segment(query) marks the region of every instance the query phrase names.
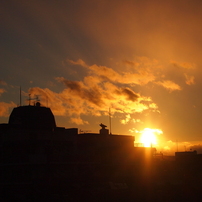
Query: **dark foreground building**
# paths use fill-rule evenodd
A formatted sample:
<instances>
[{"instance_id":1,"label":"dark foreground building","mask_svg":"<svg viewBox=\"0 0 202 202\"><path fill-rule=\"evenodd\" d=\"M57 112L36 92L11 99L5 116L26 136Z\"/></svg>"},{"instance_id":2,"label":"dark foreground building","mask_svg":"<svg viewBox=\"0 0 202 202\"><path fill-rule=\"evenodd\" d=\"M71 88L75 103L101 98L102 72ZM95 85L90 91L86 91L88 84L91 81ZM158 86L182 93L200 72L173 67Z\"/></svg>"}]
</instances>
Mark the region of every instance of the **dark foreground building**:
<instances>
[{"instance_id":1,"label":"dark foreground building","mask_svg":"<svg viewBox=\"0 0 202 202\"><path fill-rule=\"evenodd\" d=\"M1 200L16 201L42 201L46 200L53 201L82 201L85 199L89 201L132 201L146 197L144 193L139 191L141 188L141 184L150 184L150 179L151 165L153 154L151 148L134 148L134 136L116 135L111 135L104 124L100 124L102 128L98 134L92 133L79 134L77 128L70 128L68 129L56 126L55 120L50 108L42 107L39 102L34 106L21 106L14 108L9 118L9 124L0 124L0 188ZM145 191L148 188L144 186Z\"/></svg>"},{"instance_id":2,"label":"dark foreground building","mask_svg":"<svg viewBox=\"0 0 202 202\"><path fill-rule=\"evenodd\" d=\"M35 105L21 106L14 108L9 118L8 124L0 124L0 201L90 201L138 201L145 202L162 201L166 202L175 201L200 201L202 197L202 156L198 155L196 151L190 152L176 152L176 156L171 158L159 157L155 156L155 148L134 147L134 136L118 135L109 134L109 132L105 125L100 124L101 128L99 133L79 133L77 128L65 128L56 126L55 119L50 109L46 107L41 106L39 102Z\"/></svg>"}]
</instances>

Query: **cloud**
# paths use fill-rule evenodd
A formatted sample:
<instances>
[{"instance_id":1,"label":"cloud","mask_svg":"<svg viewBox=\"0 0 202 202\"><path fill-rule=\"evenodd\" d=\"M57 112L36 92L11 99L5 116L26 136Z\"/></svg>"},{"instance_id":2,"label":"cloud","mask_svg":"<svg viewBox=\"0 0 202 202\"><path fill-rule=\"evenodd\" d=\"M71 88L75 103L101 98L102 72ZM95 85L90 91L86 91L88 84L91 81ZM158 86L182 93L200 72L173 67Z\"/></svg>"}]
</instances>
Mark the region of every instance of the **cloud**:
<instances>
[{"instance_id":1,"label":"cloud","mask_svg":"<svg viewBox=\"0 0 202 202\"><path fill-rule=\"evenodd\" d=\"M118 89L114 92L121 96L122 95L124 95L125 96L127 100L129 100L133 101L133 102L137 100L139 96L135 92L128 88L122 88Z\"/></svg>"},{"instance_id":2,"label":"cloud","mask_svg":"<svg viewBox=\"0 0 202 202\"><path fill-rule=\"evenodd\" d=\"M17 107L15 106L17 105L12 102L8 103L2 102L0 102L0 116L4 117L8 117L10 114L10 108Z\"/></svg>"},{"instance_id":3,"label":"cloud","mask_svg":"<svg viewBox=\"0 0 202 202\"><path fill-rule=\"evenodd\" d=\"M75 65L79 65L84 67L88 67L84 61L80 59L79 59L76 61L71 60L67 59L68 62Z\"/></svg>"},{"instance_id":4,"label":"cloud","mask_svg":"<svg viewBox=\"0 0 202 202\"><path fill-rule=\"evenodd\" d=\"M140 121L142 120L138 119L133 119L131 120L135 123L144 123Z\"/></svg>"},{"instance_id":5,"label":"cloud","mask_svg":"<svg viewBox=\"0 0 202 202\"><path fill-rule=\"evenodd\" d=\"M196 68L196 64L194 63L182 62L182 63L175 61L171 61L170 63L176 67L180 68L189 69L195 69Z\"/></svg>"},{"instance_id":6,"label":"cloud","mask_svg":"<svg viewBox=\"0 0 202 202\"><path fill-rule=\"evenodd\" d=\"M138 131L136 128L132 128L128 130L130 131L128 132L133 133L137 133Z\"/></svg>"},{"instance_id":7,"label":"cloud","mask_svg":"<svg viewBox=\"0 0 202 202\"><path fill-rule=\"evenodd\" d=\"M116 110L120 112L127 111L134 111L136 110L140 112L151 107L148 105L152 103L151 99L147 97L141 96L137 93L136 93L131 89L127 87L128 88L122 88L115 85L111 83L107 80L105 81L101 79L101 80L97 77L93 77L89 76L91 77L86 77L85 76L84 81L74 82L67 80L63 78L57 78L57 80L59 80L64 83L67 88L67 90L70 94L78 99L82 100L90 106L98 109L104 111L110 107L112 107L116 112ZM140 103L143 101L147 102L147 104L145 103Z\"/></svg>"},{"instance_id":8,"label":"cloud","mask_svg":"<svg viewBox=\"0 0 202 202\"><path fill-rule=\"evenodd\" d=\"M172 81L168 80L164 80L164 81L161 82L161 81L155 83L157 84L161 86L162 86L167 89L171 92L177 90L182 90L180 86Z\"/></svg>"},{"instance_id":9,"label":"cloud","mask_svg":"<svg viewBox=\"0 0 202 202\"><path fill-rule=\"evenodd\" d=\"M70 94L71 94L75 97L80 98L80 99L88 101L88 102L101 107L104 103L102 100L102 95L100 91L100 89L98 85L89 86L84 84L82 81L71 81L64 79L62 80L61 80L66 86Z\"/></svg>"},{"instance_id":10,"label":"cloud","mask_svg":"<svg viewBox=\"0 0 202 202\"><path fill-rule=\"evenodd\" d=\"M157 104L153 103L150 97L143 96L135 92L132 88L128 87L121 87L108 79L103 73L98 74L100 75L92 75L84 77L82 81L73 81L66 79L63 77L58 77L55 79L59 82L64 84L64 89L60 93L56 93L48 89L42 89L37 87L29 89L29 93L33 95L40 95L40 98L43 105L48 105L52 110L55 115L64 116L69 116L74 117L69 121L79 124L87 124L86 120L82 120L81 116L84 115L101 116L102 114L106 115L111 107L111 114L118 113L124 114L122 113L130 114L139 112L140 113L146 110L157 110ZM102 71L114 73L116 76L116 72L109 68L103 68ZM78 63L84 65L82 64L86 64L80 60ZM101 78L100 74L102 74Z\"/></svg>"},{"instance_id":11,"label":"cloud","mask_svg":"<svg viewBox=\"0 0 202 202\"><path fill-rule=\"evenodd\" d=\"M47 88L43 89L38 87L34 87L29 89L29 94L31 94L31 96L39 95L40 102L45 106L47 106L51 108L54 114L60 116L64 116L66 113L65 100L60 93L56 93Z\"/></svg>"},{"instance_id":12,"label":"cloud","mask_svg":"<svg viewBox=\"0 0 202 202\"><path fill-rule=\"evenodd\" d=\"M140 121L142 120L138 119L136 119L132 118L130 114L126 114L125 117L125 119L122 119L120 120L121 124L125 125L129 123L129 122L138 123L144 123ZM133 129L129 129L129 132L133 133L134 131L134 127Z\"/></svg>"},{"instance_id":13,"label":"cloud","mask_svg":"<svg viewBox=\"0 0 202 202\"><path fill-rule=\"evenodd\" d=\"M115 84L130 85L137 85L142 86L146 85L150 83L155 83L162 86L166 89L170 91L170 92L178 90L183 90L175 81L176 79L180 84L184 77L186 79L185 82L187 85L191 85L195 83L193 75L190 75L190 71L193 71L197 66L193 63L181 62L173 61L169 62L174 66L172 67L166 67L159 62L159 61L154 59L150 59L146 57L135 57L134 60L124 60L119 64L119 68L115 71L114 69L104 66L99 66L95 64L93 65L87 65L84 61L80 59L76 61L70 60L66 60L74 65L79 65L86 68L88 70L88 74L94 77L96 76L99 81L108 81ZM171 78L163 81L158 81L158 80L166 77Z\"/></svg>"},{"instance_id":14,"label":"cloud","mask_svg":"<svg viewBox=\"0 0 202 202\"><path fill-rule=\"evenodd\" d=\"M193 142L181 142L169 140L170 141L161 141L161 149L159 148L161 152L162 152L166 155L175 155L175 152L193 151L195 150L199 153L202 153L202 146L200 141L199 143Z\"/></svg>"},{"instance_id":15,"label":"cloud","mask_svg":"<svg viewBox=\"0 0 202 202\"><path fill-rule=\"evenodd\" d=\"M171 64L179 70L177 71L182 71L180 72L184 75L185 79L185 83L188 85L192 85L195 84L195 77L191 74L193 74L194 70L196 70L196 64L194 63L188 63L186 62L182 63L174 61L171 61Z\"/></svg>"},{"instance_id":16,"label":"cloud","mask_svg":"<svg viewBox=\"0 0 202 202\"><path fill-rule=\"evenodd\" d=\"M195 77L194 76L190 76L186 74L184 74L184 75L186 79L186 81L185 81L187 85L190 85L195 84Z\"/></svg>"},{"instance_id":17,"label":"cloud","mask_svg":"<svg viewBox=\"0 0 202 202\"><path fill-rule=\"evenodd\" d=\"M73 123L77 123L75 124L79 125L89 124L88 121L85 121L83 120L79 117L77 118L72 118L69 120Z\"/></svg>"},{"instance_id":18,"label":"cloud","mask_svg":"<svg viewBox=\"0 0 202 202\"><path fill-rule=\"evenodd\" d=\"M129 122L131 118L130 114L127 114L125 117L125 119L123 119L120 121L122 125L123 123L124 125L128 123Z\"/></svg>"},{"instance_id":19,"label":"cloud","mask_svg":"<svg viewBox=\"0 0 202 202\"><path fill-rule=\"evenodd\" d=\"M7 91L4 89L0 89L0 97L2 93L3 95L3 93Z\"/></svg>"},{"instance_id":20,"label":"cloud","mask_svg":"<svg viewBox=\"0 0 202 202\"><path fill-rule=\"evenodd\" d=\"M121 124L126 124L132 121L137 122L131 118L131 114L147 112L159 112L157 104L153 102L151 97L145 96L134 90L136 86L143 87L150 83L154 83L161 86L170 91L170 92L183 89L172 80L168 80L158 81L158 80L166 77L166 68L162 65L157 60L153 60L146 57L135 57L134 60L124 60L117 66L120 67L115 69L105 66L99 66L95 64L91 65L86 64L86 62L81 59L75 61L67 59L67 62L72 65L78 65L86 69L88 74L78 81L74 80L70 80L63 77L55 77L56 80L64 85L64 89L58 93L54 92L47 88L43 89L37 87L29 89L29 93L42 96L40 98L43 105L48 105L52 110L55 115L62 116L71 116L70 122L73 122L77 124L88 124L87 120L83 120L83 117L88 115L95 116L107 115L110 107L112 116L116 113L127 116L124 118L120 118ZM194 78L184 74L180 74L186 77L186 81L191 84L194 82ZM182 64L183 68L188 67L188 65Z\"/></svg>"},{"instance_id":21,"label":"cloud","mask_svg":"<svg viewBox=\"0 0 202 202\"><path fill-rule=\"evenodd\" d=\"M128 65L126 64L130 64L131 68L129 69L132 71L123 71L119 72L114 70L114 69L104 66L99 66L95 64L93 65L87 65L84 61L80 59L76 61L68 60L71 64L76 65L81 65L81 66L86 68L89 70L89 74L99 76L101 80L107 80L114 83L128 84L132 84L145 85L150 82L155 80L155 77L152 70L156 65L157 67L158 62L154 60L155 61L150 61L148 58L144 57L138 57L135 59L139 62L131 61L123 61L123 64Z\"/></svg>"},{"instance_id":22,"label":"cloud","mask_svg":"<svg viewBox=\"0 0 202 202\"><path fill-rule=\"evenodd\" d=\"M52 110L55 115L62 116L70 116L72 117L70 121L79 124L88 124L88 121L82 119L82 115L88 115L97 116L106 115L110 107L112 115L116 113L122 114L127 114L125 119L120 120L122 124L126 124L130 121L133 121L130 115L134 113L142 113L148 110L152 112L158 112L158 105L152 101L151 97L142 95L134 90L134 86L145 86L150 83L154 83L161 86L170 91L170 92L183 89L172 80L156 81L157 79L165 77L163 66L159 64L159 61L150 59L146 57L137 57L133 60L125 60L121 62L119 68L115 70L109 67L95 65L87 65L86 62L80 59L76 61L66 59L72 65L78 65L85 68L88 74L78 81L74 80L70 80L63 77L55 77L56 80L64 85L64 89L59 93L54 92L49 89L43 89L36 87L29 90L32 95L36 94L41 96L41 100L44 105L48 105ZM190 84L193 82L193 78L186 75L186 79Z\"/></svg>"}]
</instances>

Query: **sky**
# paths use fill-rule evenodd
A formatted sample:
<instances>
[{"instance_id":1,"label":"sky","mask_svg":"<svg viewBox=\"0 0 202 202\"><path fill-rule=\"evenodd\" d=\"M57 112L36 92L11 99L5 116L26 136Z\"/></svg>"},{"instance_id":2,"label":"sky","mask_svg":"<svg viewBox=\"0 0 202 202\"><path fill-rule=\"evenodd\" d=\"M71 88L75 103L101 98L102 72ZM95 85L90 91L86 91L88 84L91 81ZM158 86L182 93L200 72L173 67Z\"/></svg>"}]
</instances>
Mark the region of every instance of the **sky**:
<instances>
[{"instance_id":1,"label":"sky","mask_svg":"<svg viewBox=\"0 0 202 202\"><path fill-rule=\"evenodd\" d=\"M32 99L37 97L43 106L50 107L55 116L57 126L69 128L76 127L85 132L99 132L101 122L111 129L112 134L134 135L137 144L143 131L147 128L151 129L156 133L158 150L167 153L176 150L202 149L202 125L201 121L202 109L202 26L202 2L198 0L124 0L64 0L59 1L37 0L31 1L21 0L15 1L3 0L0 4L0 73L0 123L7 123L11 110L20 104L19 92L21 85L22 93L22 105L28 105L29 94ZM111 128L109 124L109 111L111 119Z\"/></svg>"}]
</instances>

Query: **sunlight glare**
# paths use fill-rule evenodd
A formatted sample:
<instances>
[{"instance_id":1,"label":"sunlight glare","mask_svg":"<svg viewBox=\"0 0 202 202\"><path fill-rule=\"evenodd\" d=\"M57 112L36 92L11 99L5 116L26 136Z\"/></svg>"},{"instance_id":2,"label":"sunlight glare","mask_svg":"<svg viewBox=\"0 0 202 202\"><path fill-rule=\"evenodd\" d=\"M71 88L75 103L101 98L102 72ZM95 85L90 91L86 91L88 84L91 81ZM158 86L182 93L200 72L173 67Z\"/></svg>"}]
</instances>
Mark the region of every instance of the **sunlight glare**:
<instances>
[{"instance_id":1,"label":"sunlight glare","mask_svg":"<svg viewBox=\"0 0 202 202\"><path fill-rule=\"evenodd\" d=\"M162 134L162 131L158 129L154 129L146 128L139 133L141 133L141 137L140 139L141 143L145 144L144 145L144 147L151 147L157 145L157 135Z\"/></svg>"}]
</instances>

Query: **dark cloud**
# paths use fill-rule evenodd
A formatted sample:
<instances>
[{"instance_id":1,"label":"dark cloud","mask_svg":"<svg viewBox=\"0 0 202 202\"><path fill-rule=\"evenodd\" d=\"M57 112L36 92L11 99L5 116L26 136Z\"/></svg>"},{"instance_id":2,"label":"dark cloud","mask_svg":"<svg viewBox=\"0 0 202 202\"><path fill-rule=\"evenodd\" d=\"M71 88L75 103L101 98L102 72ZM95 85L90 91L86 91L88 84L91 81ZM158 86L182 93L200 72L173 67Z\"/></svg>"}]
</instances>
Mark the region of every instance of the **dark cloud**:
<instances>
[{"instance_id":1,"label":"dark cloud","mask_svg":"<svg viewBox=\"0 0 202 202\"><path fill-rule=\"evenodd\" d=\"M105 103L102 100L102 93L101 95L100 90L96 85L91 87L87 86L86 86L81 82L77 81L73 81L65 80L63 81L67 88L74 94L82 99L87 100L92 103L99 106L103 105Z\"/></svg>"},{"instance_id":2,"label":"dark cloud","mask_svg":"<svg viewBox=\"0 0 202 202\"><path fill-rule=\"evenodd\" d=\"M127 98L126 99L134 102L138 100L137 99L140 97L131 89L127 88L120 88L122 89L117 89L116 92L118 95L123 95Z\"/></svg>"},{"instance_id":3,"label":"dark cloud","mask_svg":"<svg viewBox=\"0 0 202 202\"><path fill-rule=\"evenodd\" d=\"M80 94L82 89L82 87L81 82L77 81L75 81L63 80L63 81L68 88L77 94Z\"/></svg>"}]
</instances>

